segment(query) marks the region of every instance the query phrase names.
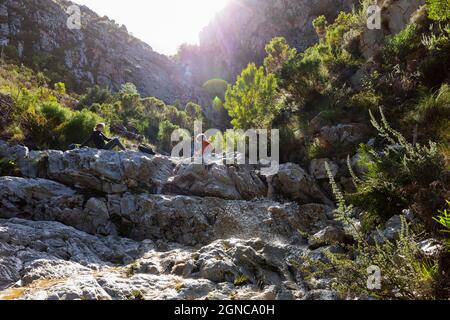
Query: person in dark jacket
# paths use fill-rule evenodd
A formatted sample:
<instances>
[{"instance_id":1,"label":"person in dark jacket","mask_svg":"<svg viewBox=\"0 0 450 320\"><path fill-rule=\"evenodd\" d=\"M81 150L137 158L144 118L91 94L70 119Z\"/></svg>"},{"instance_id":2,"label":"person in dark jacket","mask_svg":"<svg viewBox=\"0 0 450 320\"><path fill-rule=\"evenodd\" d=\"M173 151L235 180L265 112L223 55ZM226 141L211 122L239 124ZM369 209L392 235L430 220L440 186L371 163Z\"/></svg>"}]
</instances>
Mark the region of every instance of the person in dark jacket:
<instances>
[{"instance_id":1,"label":"person in dark jacket","mask_svg":"<svg viewBox=\"0 0 450 320\"><path fill-rule=\"evenodd\" d=\"M120 148L122 150L126 150L126 149L119 140L118 138L109 138L104 135L105 125L104 123L98 123L94 129L94 131L91 135L88 140L87 140L80 146L81 148L86 147L89 143L93 142L93 143L97 149L110 150L114 149L116 147Z\"/></svg>"}]
</instances>

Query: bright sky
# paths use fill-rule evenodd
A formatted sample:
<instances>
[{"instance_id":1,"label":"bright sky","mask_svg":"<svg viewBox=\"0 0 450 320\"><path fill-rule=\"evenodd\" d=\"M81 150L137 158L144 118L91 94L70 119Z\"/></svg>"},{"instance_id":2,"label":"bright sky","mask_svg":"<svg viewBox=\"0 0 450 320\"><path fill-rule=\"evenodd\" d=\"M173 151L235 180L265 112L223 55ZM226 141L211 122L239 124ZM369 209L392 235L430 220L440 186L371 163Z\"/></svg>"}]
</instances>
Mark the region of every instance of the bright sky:
<instances>
[{"instance_id":1,"label":"bright sky","mask_svg":"<svg viewBox=\"0 0 450 320\"><path fill-rule=\"evenodd\" d=\"M124 24L130 33L149 44L156 51L168 55L176 54L178 46L184 43L195 44L199 42L199 33L220 10L224 8L226 4L229 0L71 0L76 3L85 5L97 13L101 16L106 15L120 24Z\"/></svg>"}]
</instances>

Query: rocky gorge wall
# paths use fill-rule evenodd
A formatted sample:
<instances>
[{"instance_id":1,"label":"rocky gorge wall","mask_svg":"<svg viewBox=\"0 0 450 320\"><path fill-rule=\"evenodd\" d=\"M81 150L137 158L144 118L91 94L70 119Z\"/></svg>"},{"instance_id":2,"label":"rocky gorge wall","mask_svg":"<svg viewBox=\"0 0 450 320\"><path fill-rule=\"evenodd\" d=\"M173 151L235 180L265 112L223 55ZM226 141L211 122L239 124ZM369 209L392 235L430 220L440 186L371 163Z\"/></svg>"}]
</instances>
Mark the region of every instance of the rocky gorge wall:
<instances>
[{"instance_id":1,"label":"rocky gorge wall","mask_svg":"<svg viewBox=\"0 0 450 320\"><path fill-rule=\"evenodd\" d=\"M338 250L332 244L348 240L333 217L331 203L308 172L293 164L282 165L279 174L269 177L260 176L257 166L193 165L162 156L149 157L139 152L115 152L86 149L66 152L52 151L30 151L25 147L9 145L1 142L0 156L16 161L22 177L0 177L0 298L5 299L186 299L191 298L284 299L337 298L336 293L326 288L326 278L313 285L305 282L293 264L305 255L322 256L322 250ZM318 238L312 243L303 234L318 234Z\"/></svg>"},{"instance_id":2,"label":"rocky gorge wall","mask_svg":"<svg viewBox=\"0 0 450 320\"><path fill-rule=\"evenodd\" d=\"M265 47L273 37L285 37L290 45L301 52L318 41L318 37L312 25L312 20L321 15L325 15L331 22L335 19L340 11L349 11L359 2L355 0L346 0L342 1L324 0L233 0L220 12L216 16L200 33L200 45L190 52L186 52L181 57L181 61L194 76L195 80L201 83L212 78L223 78L230 82L234 81L236 76L251 62L262 65L265 55Z\"/></svg>"}]
</instances>

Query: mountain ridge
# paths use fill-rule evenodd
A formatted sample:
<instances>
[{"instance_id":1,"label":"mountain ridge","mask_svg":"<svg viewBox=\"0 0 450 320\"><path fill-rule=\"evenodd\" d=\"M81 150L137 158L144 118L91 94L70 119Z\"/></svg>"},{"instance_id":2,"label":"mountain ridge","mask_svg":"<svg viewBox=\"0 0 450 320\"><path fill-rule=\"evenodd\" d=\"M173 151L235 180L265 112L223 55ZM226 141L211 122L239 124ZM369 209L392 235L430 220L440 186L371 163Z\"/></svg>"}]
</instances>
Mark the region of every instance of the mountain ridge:
<instances>
[{"instance_id":1,"label":"mountain ridge","mask_svg":"<svg viewBox=\"0 0 450 320\"><path fill-rule=\"evenodd\" d=\"M6 0L0 7L0 43L15 47L18 60L40 71L48 71L52 80L66 82L71 90L84 89L95 84L117 90L123 83L132 82L143 95L156 97L168 103L174 103L178 100L185 103L189 101L202 102L203 95L199 88L192 86L184 76L183 68L167 57L154 51L151 46L128 33L126 27L118 25L107 17L101 17L86 6L79 6L82 14L80 30L69 30L66 25L68 17L66 8L74 3L64 0L42 0L18 1Z\"/></svg>"}]
</instances>

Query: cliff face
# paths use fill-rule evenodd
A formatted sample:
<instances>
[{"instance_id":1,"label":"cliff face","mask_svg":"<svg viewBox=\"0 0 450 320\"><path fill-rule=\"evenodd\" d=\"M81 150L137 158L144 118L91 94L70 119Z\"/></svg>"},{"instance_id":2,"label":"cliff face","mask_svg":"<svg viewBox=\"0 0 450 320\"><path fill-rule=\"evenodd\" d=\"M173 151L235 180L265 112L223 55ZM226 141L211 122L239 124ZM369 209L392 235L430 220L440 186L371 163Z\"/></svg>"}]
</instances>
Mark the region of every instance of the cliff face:
<instances>
[{"instance_id":1,"label":"cliff face","mask_svg":"<svg viewBox=\"0 0 450 320\"><path fill-rule=\"evenodd\" d=\"M319 40L311 23L318 15L325 15L331 22L340 11L349 11L359 1L351 0L338 1L330 0L233 0L223 11L219 13L211 23L200 33L200 46L181 52L181 60L197 78L199 82L215 77L221 77L231 80L250 62L262 63L265 55L265 46L273 37L282 36L286 38L290 45L302 51Z\"/></svg>"},{"instance_id":2,"label":"cliff face","mask_svg":"<svg viewBox=\"0 0 450 320\"><path fill-rule=\"evenodd\" d=\"M63 0L5 0L0 5L0 44L16 47L20 62L36 67L41 70L48 70L55 80L60 79L66 80L71 89L80 89L97 84L115 89L127 82L133 82L143 95L156 97L168 103L173 103L177 100L186 101L190 100L196 101L203 95L186 81L183 70L167 57L153 51L151 47L129 34L124 26L121 27L106 17L101 17L86 7L81 5L81 30L70 30L67 26L67 8L74 3Z\"/></svg>"},{"instance_id":3,"label":"cliff face","mask_svg":"<svg viewBox=\"0 0 450 320\"><path fill-rule=\"evenodd\" d=\"M289 164L282 166L278 174L265 178L252 166L196 165L161 156L150 156L137 152L116 152L87 149L66 152L52 151L31 151L21 146L12 146L0 141L0 156L17 161L23 177L0 177L0 299L68 299L231 299L335 299L338 294L326 287L328 279L307 284L292 261L303 256L321 260L334 240L323 237L310 245L301 233L315 234L325 228L344 243L344 234L332 217L332 208L322 203L328 200L308 173L297 165ZM266 197L268 188L273 190L270 199ZM281 192L292 201L282 201Z\"/></svg>"},{"instance_id":4,"label":"cliff face","mask_svg":"<svg viewBox=\"0 0 450 320\"><path fill-rule=\"evenodd\" d=\"M81 30L70 30L67 26L67 8L74 3L64 0L4 0L0 5L0 45L14 47L21 62L47 72L54 81L65 81L70 89L81 90L96 84L116 89L126 82L133 82L143 95L156 97L168 103L194 101L208 106L209 101L199 87L204 81L216 77L224 78L231 81L249 62L262 63L265 54L264 47L274 36L284 36L293 47L303 50L318 40L312 26L312 20L319 15L324 14L331 20L342 10L350 10L356 0L346 0L337 2L333 0L233 0L201 33L201 46L189 46L187 51L179 53L182 66L165 56L153 51L151 47L128 33L126 27L117 25L114 21L98 15L85 6L81 6Z\"/></svg>"}]
</instances>

